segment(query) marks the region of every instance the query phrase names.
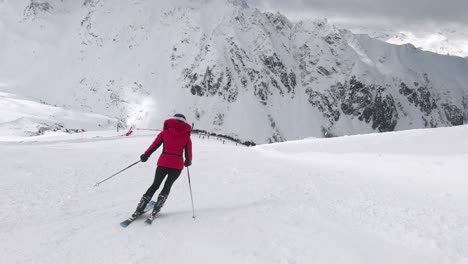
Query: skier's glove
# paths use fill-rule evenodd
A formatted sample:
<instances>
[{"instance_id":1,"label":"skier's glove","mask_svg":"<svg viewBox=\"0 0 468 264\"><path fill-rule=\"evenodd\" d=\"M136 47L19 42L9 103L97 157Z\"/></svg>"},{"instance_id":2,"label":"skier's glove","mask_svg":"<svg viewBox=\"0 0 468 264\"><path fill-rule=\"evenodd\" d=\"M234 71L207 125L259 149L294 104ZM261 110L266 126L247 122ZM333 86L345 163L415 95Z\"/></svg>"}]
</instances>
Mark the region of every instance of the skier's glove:
<instances>
[{"instance_id":1,"label":"skier's glove","mask_svg":"<svg viewBox=\"0 0 468 264\"><path fill-rule=\"evenodd\" d=\"M185 160L184 165L185 167L189 167L191 164L192 163L188 160Z\"/></svg>"},{"instance_id":2,"label":"skier's glove","mask_svg":"<svg viewBox=\"0 0 468 264\"><path fill-rule=\"evenodd\" d=\"M141 162L146 162L148 160L149 156L145 154L142 154L140 157Z\"/></svg>"}]
</instances>

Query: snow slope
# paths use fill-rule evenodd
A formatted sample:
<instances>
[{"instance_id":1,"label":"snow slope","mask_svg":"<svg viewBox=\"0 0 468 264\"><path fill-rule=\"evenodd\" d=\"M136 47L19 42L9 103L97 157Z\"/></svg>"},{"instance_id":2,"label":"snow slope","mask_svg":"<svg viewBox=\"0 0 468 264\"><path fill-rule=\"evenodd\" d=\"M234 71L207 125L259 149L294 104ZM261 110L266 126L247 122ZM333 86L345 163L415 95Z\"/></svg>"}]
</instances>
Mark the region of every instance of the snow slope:
<instances>
[{"instance_id":1,"label":"snow slope","mask_svg":"<svg viewBox=\"0 0 468 264\"><path fill-rule=\"evenodd\" d=\"M434 263L460 264L468 262L468 196L465 164L468 157L468 126L452 127L326 139L309 139L250 148L221 143L214 138L203 140L194 135L194 164L190 169L197 218L193 221L186 171L177 182L160 216L150 228L138 220L125 230L117 224L133 211L140 197L152 181L157 153L146 164L139 164L97 188L93 184L135 161L152 141L154 136L93 138L52 141L0 143L2 173L0 177L0 253L3 263L287 263Z\"/></svg>"},{"instance_id":2,"label":"snow slope","mask_svg":"<svg viewBox=\"0 0 468 264\"><path fill-rule=\"evenodd\" d=\"M49 105L44 103L37 102L31 98L22 97L12 94L0 92L0 137L4 140L8 139L15 140L28 136L38 136L53 132L66 133L76 133L89 130L97 131L109 128L116 127L118 121L114 118L107 117L102 115L90 113L84 113L65 109L61 107Z\"/></svg>"},{"instance_id":3,"label":"snow slope","mask_svg":"<svg viewBox=\"0 0 468 264\"><path fill-rule=\"evenodd\" d=\"M468 57L468 34L464 28L458 25L440 26L420 26L416 28L412 27L409 25L403 25L392 29L387 26L377 25L348 25L342 24L341 26L350 30L355 33L363 34L367 34L372 37L390 43L399 45L406 44L411 44L420 49L433 52L444 55L464 57Z\"/></svg>"},{"instance_id":4,"label":"snow slope","mask_svg":"<svg viewBox=\"0 0 468 264\"><path fill-rule=\"evenodd\" d=\"M468 57L468 34L464 35L464 39L457 39L453 40L448 37L445 33L441 32L429 34L426 34L420 37L411 32L402 31L394 35L390 38L386 40L388 43L397 44L403 44L410 43L419 48L425 50L435 52L440 54L456 56L464 57Z\"/></svg>"}]
</instances>

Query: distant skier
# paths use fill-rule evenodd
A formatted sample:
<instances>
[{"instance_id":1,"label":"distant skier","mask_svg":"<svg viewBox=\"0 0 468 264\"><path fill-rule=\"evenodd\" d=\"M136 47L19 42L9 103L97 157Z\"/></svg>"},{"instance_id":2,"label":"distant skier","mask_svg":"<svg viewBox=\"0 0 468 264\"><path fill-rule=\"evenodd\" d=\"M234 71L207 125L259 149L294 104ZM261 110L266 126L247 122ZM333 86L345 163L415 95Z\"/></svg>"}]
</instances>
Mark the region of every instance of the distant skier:
<instances>
[{"instance_id":1,"label":"distant skier","mask_svg":"<svg viewBox=\"0 0 468 264\"><path fill-rule=\"evenodd\" d=\"M192 128L187 122L185 116L181 114L175 114L174 117L169 119L164 122L163 129L158 135L154 141L146 151L140 157L141 162L146 162L153 152L163 145L163 150L158 160L154 181L147 191L142 197L132 217L136 217L142 214L146 206L160 186L165 177L168 176L162 190L159 195L155 206L152 212L153 217L157 214L164 204L168 196L173 183L177 180L184 166L187 167L191 165L192 157L192 144L190 136ZM185 162L183 158L184 151Z\"/></svg>"}]
</instances>

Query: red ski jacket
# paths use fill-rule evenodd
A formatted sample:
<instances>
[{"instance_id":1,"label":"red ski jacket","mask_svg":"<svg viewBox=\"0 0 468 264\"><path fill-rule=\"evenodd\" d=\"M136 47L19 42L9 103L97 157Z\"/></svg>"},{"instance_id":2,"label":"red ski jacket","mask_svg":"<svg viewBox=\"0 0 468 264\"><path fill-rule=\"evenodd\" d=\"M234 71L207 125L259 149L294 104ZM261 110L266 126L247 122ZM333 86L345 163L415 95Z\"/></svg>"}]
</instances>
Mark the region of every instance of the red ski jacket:
<instances>
[{"instance_id":1,"label":"red ski jacket","mask_svg":"<svg viewBox=\"0 0 468 264\"><path fill-rule=\"evenodd\" d=\"M192 159L192 144L190 136L192 128L189 124L175 119L169 119L164 122L163 131L160 132L154 141L145 152L148 157L162 145L163 145L163 151L158 160L157 165L160 166L182 170L184 166L184 162L182 153L185 152L185 158L191 165Z\"/></svg>"}]
</instances>

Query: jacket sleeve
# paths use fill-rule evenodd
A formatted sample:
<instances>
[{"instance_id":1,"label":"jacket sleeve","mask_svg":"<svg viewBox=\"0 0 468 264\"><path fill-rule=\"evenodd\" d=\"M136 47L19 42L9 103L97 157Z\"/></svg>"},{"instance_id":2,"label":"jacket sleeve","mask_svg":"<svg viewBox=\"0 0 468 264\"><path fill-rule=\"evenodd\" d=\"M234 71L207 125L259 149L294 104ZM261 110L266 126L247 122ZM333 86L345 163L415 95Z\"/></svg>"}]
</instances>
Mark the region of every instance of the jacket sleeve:
<instances>
[{"instance_id":1,"label":"jacket sleeve","mask_svg":"<svg viewBox=\"0 0 468 264\"><path fill-rule=\"evenodd\" d=\"M192 161L192 142L190 137L189 136L188 141L184 149L185 151L184 150L185 156L185 160L188 160L191 165Z\"/></svg>"},{"instance_id":2,"label":"jacket sleeve","mask_svg":"<svg viewBox=\"0 0 468 264\"><path fill-rule=\"evenodd\" d=\"M148 156L149 156L160 147L163 142L163 132L164 131L160 132L154 141L150 146L145 152L144 154Z\"/></svg>"}]
</instances>

